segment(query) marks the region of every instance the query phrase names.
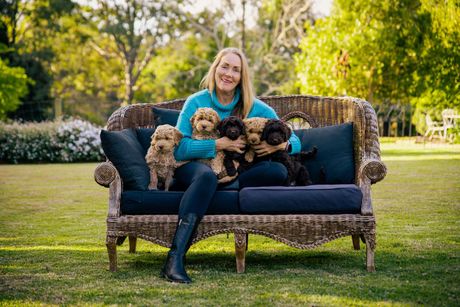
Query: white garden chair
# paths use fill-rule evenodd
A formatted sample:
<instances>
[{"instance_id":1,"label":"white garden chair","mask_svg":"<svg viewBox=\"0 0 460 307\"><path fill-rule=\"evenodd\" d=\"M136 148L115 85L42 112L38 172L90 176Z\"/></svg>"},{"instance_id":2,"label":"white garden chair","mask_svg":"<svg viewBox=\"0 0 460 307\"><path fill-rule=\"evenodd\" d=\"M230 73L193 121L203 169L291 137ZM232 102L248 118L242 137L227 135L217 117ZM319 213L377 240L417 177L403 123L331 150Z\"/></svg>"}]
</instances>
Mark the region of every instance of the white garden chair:
<instances>
[{"instance_id":1,"label":"white garden chair","mask_svg":"<svg viewBox=\"0 0 460 307\"><path fill-rule=\"evenodd\" d=\"M427 129L425 133L424 137L430 139L428 140L432 140L436 135L441 139L443 139L444 127L440 122L436 122L432 120L430 115L428 114L427 113L425 117L426 121Z\"/></svg>"},{"instance_id":2,"label":"white garden chair","mask_svg":"<svg viewBox=\"0 0 460 307\"><path fill-rule=\"evenodd\" d=\"M446 139L448 138L448 129L450 128L454 128L456 119L458 119L458 115L456 113L454 109L444 109L441 114L442 114L443 124L443 129L444 127L443 134L443 138Z\"/></svg>"}]
</instances>

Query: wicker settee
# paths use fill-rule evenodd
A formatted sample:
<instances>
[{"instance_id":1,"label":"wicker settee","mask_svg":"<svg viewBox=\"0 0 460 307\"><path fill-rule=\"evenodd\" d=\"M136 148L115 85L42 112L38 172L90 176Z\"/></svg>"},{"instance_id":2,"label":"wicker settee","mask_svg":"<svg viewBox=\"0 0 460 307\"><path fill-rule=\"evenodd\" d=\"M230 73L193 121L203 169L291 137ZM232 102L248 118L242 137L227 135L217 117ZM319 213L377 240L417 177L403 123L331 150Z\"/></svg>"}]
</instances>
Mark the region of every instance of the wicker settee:
<instances>
[{"instance_id":1,"label":"wicker settee","mask_svg":"<svg viewBox=\"0 0 460 307\"><path fill-rule=\"evenodd\" d=\"M383 179L386 174L386 168L380 158L380 149L376 115L371 105L364 100L347 97L338 98L294 95L296 96L278 96L260 97L263 101L272 106L280 117L297 125L305 125L313 127L325 127L349 122L353 123L353 142L355 177L353 182L362 191L362 201L359 214L240 214L206 215L198 228L194 243L214 235L225 233L235 233L236 271L244 273L248 234L263 235L297 248L303 249L312 248L340 237L351 236L354 249L360 249L360 239L365 243L367 252L367 271L374 271L374 251L376 243L376 227L371 198L371 185ZM110 270L117 271L117 256L116 249L122 238L129 237L129 252L135 252L137 238L141 238L166 247L170 246L177 222L177 215L124 215L120 209L121 196L123 191L123 183L117 170L111 162L107 161L98 165L94 175L97 183L109 189L106 243L110 262ZM136 104L123 107L115 111L108 120L107 130L116 131L128 128L152 127L154 122L152 111L152 104ZM154 106L167 109L181 109L185 100L181 99L157 104Z\"/></svg>"}]
</instances>

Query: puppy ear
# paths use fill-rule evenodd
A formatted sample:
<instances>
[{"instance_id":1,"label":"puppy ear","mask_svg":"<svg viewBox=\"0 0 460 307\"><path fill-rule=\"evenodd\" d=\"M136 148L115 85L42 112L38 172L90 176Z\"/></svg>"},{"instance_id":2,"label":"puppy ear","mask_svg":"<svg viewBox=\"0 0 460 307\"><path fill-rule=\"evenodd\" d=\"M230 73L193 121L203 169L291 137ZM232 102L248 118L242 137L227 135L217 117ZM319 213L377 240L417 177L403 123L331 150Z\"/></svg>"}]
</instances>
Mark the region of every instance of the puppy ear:
<instances>
[{"instance_id":1,"label":"puppy ear","mask_svg":"<svg viewBox=\"0 0 460 307\"><path fill-rule=\"evenodd\" d=\"M193 128L194 125L194 122L197 115L196 113L190 118L190 122Z\"/></svg>"},{"instance_id":2,"label":"puppy ear","mask_svg":"<svg viewBox=\"0 0 460 307\"><path fill-rule=\"evenodd\" d=\"M224 135L224 128L226 120L225 119L219 122L218 123L216 128L218 132L221 137Z\"/></svg>"},{"instance_id":3,"label":"puppy ear","mask_svg":"<svg viewBox=\"0 0 460 307\"><path fill-rule=\"evenodd\" d=\"M183 137L183 135L178 129L174 129L174 135L175 145L177 146Z\"/></svg>"},{"instance_id":4,"label":"puppy ear","mask_svg":"<svg viewBox=\"0 0 460 307\"><path fill-rule=\"evenodd\" d=\"M216 111L214 115L215 127L217 127L221 122L221 120L217 112Z\"/></svg>"},{"instance_id":5,"label":"puppy ear","mask_svg":"<svg viewBox=\"0 0 460 307\"><path fill-rule=\"evenodd\" d=\"M157 134L155 133L153 133L151 137L151 143L150 143L152 146L156 143L157 139L156 138Z\"/></svg>"},{"instance_id":6,"label":"puppy ear","mask_svg":"<svg viewBox=\"0 0 460 307\"><path fill-rule=\"evenodd\" d=\"M268 120L265 125L261 135L261 140L264 141L262 140L267 140L270 130L271 125L272 127L273 121L274 120Z\"/></svg>"},{"instance_id":7,"label":"puppy ear","mask_svg":"<svg viewBox=\"0 0 460 307\"><path fill-rule=\"evenodd\" d=\"M243 121L242 120L238 118L237 121L236 121L239 126L241 130L241 134L243 135L246 135L246 128Z\"/></svg>"},{"instance_id":8,"label":"puppy ear","mask_svg":"<svg viewBox=\"0 0 460 307\"><path fill-rule=\"evenodd\" d=\"M285 138L286 141L289 140L290 136L291 136L292 132L290 128L285 122L280 120L280 122L283 132L284 133L286 137Z\"/></svg>"}]
</instances>

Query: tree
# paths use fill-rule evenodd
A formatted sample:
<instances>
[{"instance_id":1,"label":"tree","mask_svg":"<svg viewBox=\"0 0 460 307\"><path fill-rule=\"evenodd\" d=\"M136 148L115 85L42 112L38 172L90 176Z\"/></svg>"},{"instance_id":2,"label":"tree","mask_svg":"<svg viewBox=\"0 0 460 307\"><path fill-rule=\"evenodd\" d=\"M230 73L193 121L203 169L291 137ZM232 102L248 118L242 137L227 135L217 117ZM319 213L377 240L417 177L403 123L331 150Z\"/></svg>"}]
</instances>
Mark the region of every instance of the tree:
<instances>
[{"instance_id":1,"label":"tree","mask_svg":"<svg viewBox=\"0 0 460 307\"><path fill-rule=\"evenodd\" d=\"M313 1L297 0L266 0L262 1L246 0L226 0L215 10L206 9L197 14L184 11L182 15L186 18L187 31L202 40L209 43L216 52L224 47L235 46L242 48L246 53L253 75L256 92L261 95L266 95L280 93L293 93L295 89L294 84L295 77L293 54L298 51L298 44L305 33L304 22L312 22L314 18L311 11ZM248 26L250 20L245 20L244 9L258 12L254 25ZM212 63L209 61L208 66Z\"/></svg>"},{"instance_id":2,"label":"tree","mask_svg":"<svg viewBox=\"0 0 460 307\"><path fill-rule=\"evenodd\" d=\"M301 43L301 51L296 56L296 67L299 78L298 86L301 92L319 95L347 95L363 97L375 105L408 104L412 102L415 107L421 106L420 100L432 93L436 93L436 99L430 99L430 107L438 109L452 104L458 96L459 49L457 45L459 29L458 22L460 16L458 6L441 1L423 0L419 1L405 0L364 1L336 0L330 17L317 20L314 25L307 25L307 35ZM441 36L441 28L451 29L449 34ZM439 17L447 15L452 18Z\"/></svg>"},{"instance_id":3,"label":"tree","mask_svg":"<svg viewBox=\"0 0 460 307\"><path fill-rule=\"evenodd\" d=\"M50 68L53 78L53 82L51 90L55 103L55 117L71 115L81 117L101 125L105 123L107 118L119 105L120 101L124 94L123 87L123 66L117 58L101 56L94 48L93 41L98 41L99 46L111 46L112 40L96 31L90 20L84 19L83 10L78 10L73 15L62 18L62 32L53 41L52 49L55 56Z\"/></svg>"},{"instance_id":4,"label":"tree","mask_svg":"<svg viewBox=\"0 0 460 307\"><path fill-rule=\"evenodd\" d=\"M27 76L24 69L20 67L9 67L0 57L0 120L5 119L8 112L11 112L16 110L20 103L20 98L27 94L27 85L28 81Z\"/></svg>"},{"instance_id":5,"label":"tree","mask_svg":"<svg viewBox=\"0 0 460 307\"><path fill-rule=\"evenodd\" d=\"M1 18L0 36L1 40L0 44L6 45L7 51L0 55L4 59L8 60L10 66L24 68L29 79L35 81L28 83L28 94L22 97L22 102L17 110L9 114L10 117L28 120L43 120L51 117L53 100L51 96L52 77L50 73L50 66L54 57L52 48L54 39L60 31L60 20L62 16L71 14L75 7L74 3L70 0L33 0L29 1L11 0L0 0Z\"/></svg>"},{"instance_id":6,"label":"tree","mask_svg":"<svg viewBox=\"0 0 460 307\"><path fill-rule=\"evenodd\" d=\"M296 77L294 68L295 64L292 56L299 51L299 44L305 33L305 24L313 22L315 18L312 12L312 5L313 1L299 0L266 0L261 3L259 10L259 15L256 26L251 30L248 31L248 55L251 60L254 73L254 81L260 95L264 95L296 93L295 82Z\"/></svg>"},{"instance_id":7,"label":"tree","mask_svg":"<svg viewBox=\"0 0 460 307\"><path fill-rule=\"evenodd\" d=\"M98 25L98 30L109 37L113 43L113 47L101 46L97 41L93 41L94 46L103 57L116 57L122 62L124 70L124 82L125 92L123 100L123 104L128 104L132 103L134 95L134 89L141 74L154 55L158 47L162 46L172 39L178 34L173 31L176 18L175 12L166 0L155 1L139 0L129 0L123 3L115 1L98 0L96 6L91 15L92 20Z\"/></svg>"}]
</instances>

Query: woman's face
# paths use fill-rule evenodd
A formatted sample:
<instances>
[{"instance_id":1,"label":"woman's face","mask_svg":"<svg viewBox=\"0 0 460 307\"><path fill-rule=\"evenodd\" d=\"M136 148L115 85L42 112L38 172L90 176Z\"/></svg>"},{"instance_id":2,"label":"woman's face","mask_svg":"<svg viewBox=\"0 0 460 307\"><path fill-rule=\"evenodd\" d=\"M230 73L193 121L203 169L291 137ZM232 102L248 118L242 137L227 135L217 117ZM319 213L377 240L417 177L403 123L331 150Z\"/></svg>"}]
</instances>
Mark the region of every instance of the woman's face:
<instances>
[{"instance_id":1,"label":"woman's face","mask_svg":"<svg viewBox=\"0 0 460 307\"><path fill-rule=\"evenodd\" d=\"M225 93L233 93L233 92L239 83L241 79L241 60L239 56L233 53L228 53L222 57L218 66L217 67L215 75L216 86L216 90Z\"/></svg>"}]
</instances>

